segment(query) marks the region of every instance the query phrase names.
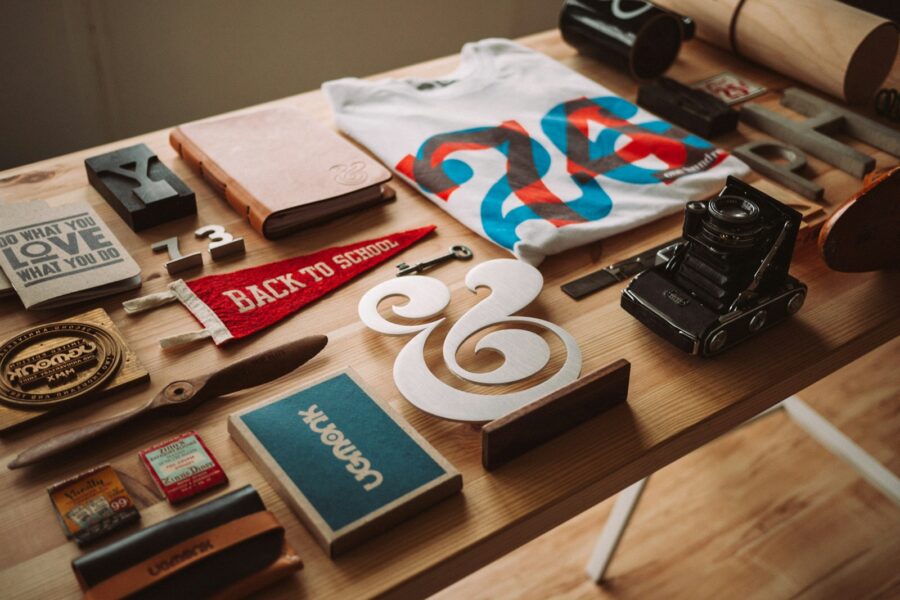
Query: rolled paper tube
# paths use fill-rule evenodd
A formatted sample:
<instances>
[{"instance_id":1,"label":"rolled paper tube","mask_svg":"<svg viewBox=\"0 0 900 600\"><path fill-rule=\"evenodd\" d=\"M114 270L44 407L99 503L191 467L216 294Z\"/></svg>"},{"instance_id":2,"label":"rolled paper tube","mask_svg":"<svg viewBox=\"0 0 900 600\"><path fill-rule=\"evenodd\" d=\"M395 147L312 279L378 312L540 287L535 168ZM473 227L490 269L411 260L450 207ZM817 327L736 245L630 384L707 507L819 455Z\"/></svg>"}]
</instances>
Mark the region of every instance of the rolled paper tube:
<instances>
[{"instance_id":1,"label":"rolled paper tube","mask_svg":"<svg viewBox=\"0 0 900 600\"><path fill-rule=\"evenodd\" d=\"M897 27L888 20L833 0L727 0L655 0L656 4L692 17L697 25L697 37L726 50L730 50L790 77L851 103L869 102L892 68L900 40Z\"/></svg>"},{"instance_id":2,"label":"rolled paper tube","mask_svg":"<svg viewBox=\"0 0 900 600\"><path fill-rule=\"evenodd\" d=\"M730 34L729 30L732 17L740 4L740 0L654 0L654 4L669 10L676 10L680 13L693 19L695 26L695 36L713 45L731 51ZM753 0L745 0L749 2Z\"/></svg>"}]
</instances>

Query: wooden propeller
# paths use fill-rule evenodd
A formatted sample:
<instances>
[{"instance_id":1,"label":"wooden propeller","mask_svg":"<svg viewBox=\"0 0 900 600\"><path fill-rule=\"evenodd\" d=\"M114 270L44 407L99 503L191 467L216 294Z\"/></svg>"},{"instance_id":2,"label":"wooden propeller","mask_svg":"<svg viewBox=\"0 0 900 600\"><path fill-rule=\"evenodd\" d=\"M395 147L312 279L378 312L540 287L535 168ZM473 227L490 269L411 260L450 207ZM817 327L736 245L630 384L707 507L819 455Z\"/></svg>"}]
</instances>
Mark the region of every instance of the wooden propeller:
<instances>
[{"instance_id":1,"label":"wooden propeller","mask_svg":"<svg viewBox=\"0 0 900 600\"><path fill-rule=\"evenodd\" d=\"M7 466L12 470L36 463L112 431L127 423L151 414L168 415L180 415L188 413L206 400L263 384L287 374L305 363L319 353L327 343L327 337L322 334L303 338L262 352L235 362L217 371L202 376L171 382L146 404L134 410L66 432L43 441L21 453Z\"/></svg>"}]
</instances>

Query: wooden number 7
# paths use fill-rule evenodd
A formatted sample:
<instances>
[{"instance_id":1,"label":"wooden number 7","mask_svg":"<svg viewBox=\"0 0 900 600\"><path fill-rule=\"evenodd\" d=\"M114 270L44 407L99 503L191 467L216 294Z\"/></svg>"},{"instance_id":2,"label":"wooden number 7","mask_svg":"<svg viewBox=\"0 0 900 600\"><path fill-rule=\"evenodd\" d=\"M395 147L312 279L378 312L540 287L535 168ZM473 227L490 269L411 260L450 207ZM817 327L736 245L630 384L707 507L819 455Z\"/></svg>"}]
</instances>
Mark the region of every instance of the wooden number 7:
<instances>
[{"instance_id":1,"label":"wooden number 7","mask_svg":"<svg viewBox=\"0 0 900 600\"><path fill-rule=\"evenodd\" d=\"M180 253L177 237L171 237L152 244L152 251L157 252L167 251L170 260L164 265L170 275L174 275L182 271L202 266L203 262L202 253L196 252L186 255Z\"/></svg>"}]
</instances>

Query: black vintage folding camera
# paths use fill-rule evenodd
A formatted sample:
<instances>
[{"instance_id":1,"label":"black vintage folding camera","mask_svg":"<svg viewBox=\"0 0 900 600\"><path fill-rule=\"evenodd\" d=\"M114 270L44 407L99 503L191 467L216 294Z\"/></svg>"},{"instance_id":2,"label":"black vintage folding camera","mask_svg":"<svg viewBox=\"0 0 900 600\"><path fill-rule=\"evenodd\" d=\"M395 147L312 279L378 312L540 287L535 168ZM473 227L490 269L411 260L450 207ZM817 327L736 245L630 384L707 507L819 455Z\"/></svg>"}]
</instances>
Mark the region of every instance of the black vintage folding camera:
<instances>
[{"instance_id":1,"label":"black vintage folding camera","mask_svg":"<svg viewBox=\"0 0 900 600\"><path fill-rule=\"evenodd\" d=\"M802 215L739 179L729 177L724 188L717 197L706 202L689 202L686 207L682 242L676 246L669 260L638 275L622 294L621 306L660 336L686 352L707 356L716 354L797 312L804 302L807 287L787 273Z\"/></svg>"}]
</instances>

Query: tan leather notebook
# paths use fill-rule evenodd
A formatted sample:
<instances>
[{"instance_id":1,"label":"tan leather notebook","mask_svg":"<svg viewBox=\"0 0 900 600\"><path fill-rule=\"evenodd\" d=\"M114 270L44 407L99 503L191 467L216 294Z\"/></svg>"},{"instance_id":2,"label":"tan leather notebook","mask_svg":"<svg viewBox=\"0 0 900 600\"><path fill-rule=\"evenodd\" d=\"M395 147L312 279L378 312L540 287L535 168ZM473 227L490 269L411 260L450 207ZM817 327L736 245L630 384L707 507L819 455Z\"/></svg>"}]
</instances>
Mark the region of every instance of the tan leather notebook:
<instances>
[{"instance_id":1,"label":"tan leather notebook","mask_svg":"<svg viewBox=\"0 0 900 600\"><path fill-rule=\"evenodd\" d=\"M388 170L339 135L294 108L275 107L235 116L180 125L170 133L170 142L192 169L202 174L257 231L271 239L381 201L389 196L381 186L392 177Z\"/></svg>"}]
</instances>

